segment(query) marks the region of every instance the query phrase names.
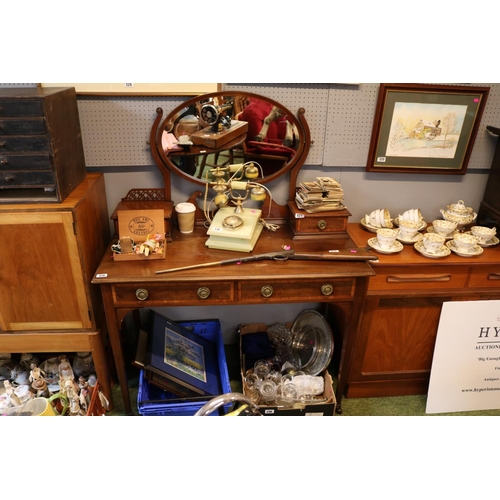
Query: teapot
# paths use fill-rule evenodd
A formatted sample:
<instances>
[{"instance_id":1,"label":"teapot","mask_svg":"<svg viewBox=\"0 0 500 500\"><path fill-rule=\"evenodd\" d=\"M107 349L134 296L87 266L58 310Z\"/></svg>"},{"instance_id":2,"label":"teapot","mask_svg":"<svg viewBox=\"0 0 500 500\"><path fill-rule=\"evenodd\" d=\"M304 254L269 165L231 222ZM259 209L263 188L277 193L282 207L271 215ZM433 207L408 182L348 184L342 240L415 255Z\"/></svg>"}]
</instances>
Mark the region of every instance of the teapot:
<instances>
[{"instance_id":1,"label":"teapot","mask_svg":"<svg viewBox=\"0 0 500 500\"><path fill-rule=\"evenodd\" d=\"M440 211L444 219L448 221L457 223L457 226L464 226L472 223L476 219L477 215L473 210L473 208L465 206L464 200L459 200L458 203L448 205L446 209L441 209Z\"/></svg>"}]
</instances>

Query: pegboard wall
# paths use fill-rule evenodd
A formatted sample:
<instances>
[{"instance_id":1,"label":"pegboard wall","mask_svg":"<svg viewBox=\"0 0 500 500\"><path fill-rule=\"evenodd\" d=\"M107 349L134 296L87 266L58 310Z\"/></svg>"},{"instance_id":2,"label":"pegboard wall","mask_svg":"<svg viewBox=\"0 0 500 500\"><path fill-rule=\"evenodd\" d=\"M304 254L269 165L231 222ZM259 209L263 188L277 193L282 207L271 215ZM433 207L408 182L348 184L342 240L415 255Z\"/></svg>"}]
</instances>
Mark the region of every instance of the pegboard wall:
<instances>
[{"instance_id":1,"label":"pegboard wall","mask_svg":"<svg viewBox=\"0 0 500 500\"><path fill-rule=\"evenodd\" d=\"M295 114L302 106L305 110L305 116L310 128L312 144L305 163L312 166L317 165L328 167L365 167L368 153L379 87L379 83L365 84L233 84L223 84L225 90L242 90L266 96L279 102ZM128 96L124 97L78 96L78 104L86 162L89 167L130 167L155 165L148 146L150 130L156 116L156 107L162 107L165 116L188 98L167 96L163 97ZM486 131L486 125L500 126L500 83L474 83L473 86L489 86L490 91L469 163L468 169L486 169L490 167L497 139ZM0 84L0 86L32 86L36 84Z\"/></svg>"}]
</instances>

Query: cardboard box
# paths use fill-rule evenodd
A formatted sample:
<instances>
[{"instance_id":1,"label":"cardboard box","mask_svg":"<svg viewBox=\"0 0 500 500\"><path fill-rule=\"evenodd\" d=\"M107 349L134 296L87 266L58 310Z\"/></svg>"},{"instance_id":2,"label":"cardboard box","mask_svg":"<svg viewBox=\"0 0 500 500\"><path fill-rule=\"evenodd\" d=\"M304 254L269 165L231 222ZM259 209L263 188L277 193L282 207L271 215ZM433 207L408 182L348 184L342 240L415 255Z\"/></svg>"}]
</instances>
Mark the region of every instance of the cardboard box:
<instances>
[{"instance_id":1,"label":"cardboard box","mask_svg":"<svg viewBox=\"0 0 500 500\"><path fill-rule=\"evenodd\" d=\"M265 416L335 416L336 400L333 388L333 381L331 376L326 369L321 375L324 379L324 393L318 397L322 399L326 400L318 404L304 405L295 404L292 408L269 405L259 405L260 413ZM269 326L260 322L253 324L243 324L239 326L240 344L240 354L241 372L243 392L245 395L245 386L244 382L245 372L245 353L243 352L242 337L249 334L257 332L266 332Z\"/></svg>"},{"instance_id":2,"label":"cardboard box","mask_svg":"<svg viewBox=\"0 0 500 500\"><path fill-rule=\"evenodd\" d=\"M165 259L166 245L164 227L164 210L160 209L155 209L151 210L124 210L118 211L118 226L120 243L124 249L124 240L130 238L138 245L142 244L146 240L148 235L156 233L162 234L164 238L161 244L159 252L151 252L147 255L145 254L132 252L122 253L114 253L114 261L147 260Z\"/></svg>"}]
</instances>

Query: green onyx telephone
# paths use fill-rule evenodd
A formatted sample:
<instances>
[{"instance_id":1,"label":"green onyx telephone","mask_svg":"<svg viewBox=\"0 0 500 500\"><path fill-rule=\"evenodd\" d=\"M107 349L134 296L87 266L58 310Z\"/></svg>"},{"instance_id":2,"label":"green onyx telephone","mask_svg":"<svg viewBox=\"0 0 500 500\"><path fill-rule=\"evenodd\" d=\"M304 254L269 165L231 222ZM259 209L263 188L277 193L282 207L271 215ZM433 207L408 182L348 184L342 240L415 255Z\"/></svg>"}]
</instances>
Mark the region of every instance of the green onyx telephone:
<instances>
[{"instance_id":1,"label":"green onyx telephone","mask_svg":"<svg viewBox=\"0 0 500 500\"><path fill-rule=\"evenodd\" d=\"M261 173L258 166L253 162L249 162L242 164L230 165L223 167L216 167L210 171L216 181L207 183L205 201L205 216L210 225L207 233L209 237L205 245L212 248L244 252L252 251L263 229L262 211L257 208L243 208L243 204L249 198L255 201L264 201L268 194L271 198L271 192L264 186L252 180L259 177ZM214 190L216 194L212 201L218 209L212 219L206 205L209 186ZM230 202L233 206L228 206Z\"/></svg>"}]
</instances>

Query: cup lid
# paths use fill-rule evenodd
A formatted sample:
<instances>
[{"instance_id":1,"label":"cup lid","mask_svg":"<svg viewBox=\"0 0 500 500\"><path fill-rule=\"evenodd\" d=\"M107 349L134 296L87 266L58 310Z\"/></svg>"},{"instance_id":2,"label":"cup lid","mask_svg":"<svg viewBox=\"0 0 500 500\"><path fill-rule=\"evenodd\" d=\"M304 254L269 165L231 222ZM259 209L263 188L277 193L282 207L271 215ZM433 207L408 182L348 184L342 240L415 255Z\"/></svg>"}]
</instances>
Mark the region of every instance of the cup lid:
<instances>
[{"instance_id":1,"label":"cup lid","mask_svg":"<svg viewBox=\"0 0 500 500\"><path fill-rule=\"evenodd\" d=\"M180 213L190 213L196 210L196 208L194 204L187 202L181 202L183 203L179 203L175 206L175 210Z\"/></svg>"}]
</instances>

